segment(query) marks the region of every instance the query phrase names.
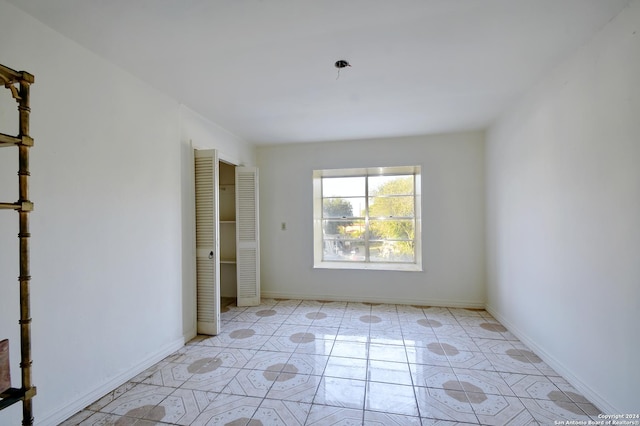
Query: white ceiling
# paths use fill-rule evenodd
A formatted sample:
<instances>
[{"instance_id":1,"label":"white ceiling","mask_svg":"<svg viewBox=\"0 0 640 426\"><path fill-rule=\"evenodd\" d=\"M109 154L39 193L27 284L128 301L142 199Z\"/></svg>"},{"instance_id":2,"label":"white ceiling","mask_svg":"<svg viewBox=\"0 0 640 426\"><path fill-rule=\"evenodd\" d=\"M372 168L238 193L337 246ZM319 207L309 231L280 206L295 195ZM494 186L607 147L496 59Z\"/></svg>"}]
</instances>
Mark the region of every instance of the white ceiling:
<instances>
[{"instance_id":1,"label":"white ceiling","mask_svg":"<svg viewBox=\"0 0 640 426\"><path fill-rule=\"evenodd\" d=\"M49 26L118 65L249 142L263 144L369 138L448 132L485 127L530 87L586 41L629 3L625 0L7 0ZM352 64L338 75L334 64L340 58Z\"/></svg>"}]
</instances>

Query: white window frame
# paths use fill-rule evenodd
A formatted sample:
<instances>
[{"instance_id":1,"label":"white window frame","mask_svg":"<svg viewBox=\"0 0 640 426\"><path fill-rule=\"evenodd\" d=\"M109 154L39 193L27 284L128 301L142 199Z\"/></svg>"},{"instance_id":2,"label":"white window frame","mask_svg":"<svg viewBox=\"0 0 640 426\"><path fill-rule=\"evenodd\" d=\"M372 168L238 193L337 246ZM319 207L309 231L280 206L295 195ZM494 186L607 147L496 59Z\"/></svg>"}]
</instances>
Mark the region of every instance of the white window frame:
<instances>
[{"instance_id":1,"label":"white window frame","mask_svg":"<svg viewBox=\"0 0 640 426\"><path fill-rule=\"evenodd\" d=\"M373 270L406 271L422 272L421 227L421 166L397 166L395 167L381 167L313 170L313 228L314 262L313 267L319 269L350 269ZM415 226L414 263L364 261L327 261L323 259L323 211L322 178L331 177L353 177L376 176L387 176L390 175L414 175L414 214ZM368 187L365 191L365 199L369 198ZM368 222L368 211L367 209L365 221Z\"/></svg>"}]
</instances>

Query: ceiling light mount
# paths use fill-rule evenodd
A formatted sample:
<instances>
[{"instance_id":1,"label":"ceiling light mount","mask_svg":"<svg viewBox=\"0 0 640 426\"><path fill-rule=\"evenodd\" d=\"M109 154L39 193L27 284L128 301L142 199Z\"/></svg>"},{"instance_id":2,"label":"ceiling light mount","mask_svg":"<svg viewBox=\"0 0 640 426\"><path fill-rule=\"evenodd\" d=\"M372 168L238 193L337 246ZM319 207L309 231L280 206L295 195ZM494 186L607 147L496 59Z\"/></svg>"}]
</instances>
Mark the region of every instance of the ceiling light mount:
<instances>
[{"instance_id":1,"label":"ceiling light mount","mask_svg":"<svg viewBox=\"0 0 640 426\"><path fill-rule=\"evenodd\" d=\"M339 79L340 75L340 71L344 68L349 67L351 67L350 63L348 61L344 60L337 60L334 65L337 69L337 75L336 80Z\"/></svg>"}]
</instances>

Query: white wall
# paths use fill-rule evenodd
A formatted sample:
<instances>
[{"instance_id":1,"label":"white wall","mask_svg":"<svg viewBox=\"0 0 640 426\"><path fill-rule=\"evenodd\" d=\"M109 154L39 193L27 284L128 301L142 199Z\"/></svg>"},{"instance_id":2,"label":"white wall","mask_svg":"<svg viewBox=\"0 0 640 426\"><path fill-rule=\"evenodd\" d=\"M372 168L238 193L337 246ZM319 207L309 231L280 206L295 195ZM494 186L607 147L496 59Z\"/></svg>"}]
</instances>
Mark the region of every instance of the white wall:
<instances>
[{"instance_id":1,"label":"white wall","mask_svg":"<svg viewBox=\"0 0 640 426\"><path fill-rule=\"evenodd\" d=\"M32 88L32 134L35 139L31 160L31 196L36 208L32 216L32 262L33 380L39 391L33 402L38 425L55 424L118 384L183 344L183 313L181 279L181 182L179 104L55 32L13 7L0 0L0 59L4 65L34 73L36 81ZM2 210L0 220L0 338L10 337L13 385L20 386L18 322L17 213ZM17 197L16 148L0 149L0 199L13 202ZM14 118L15 102L1 101L0 128L15 131ZM21 409L19 404L0 412L0 425L20 425ZM2 98L8 98L9 92L0 88Z\"/></svg>"},{"instance_id":2,"label":"white wall","mask_svg":"<svg viewBox=\"0 0 640 426\"><path fill-rule=\"evenodd\" d=\"M637 413L640 403L639 383L640 325L640 2L635 0L587 44L533 89L491 128L487 136L488 308L602 409L615 413Z\"/></svg>"},{"instance_id":3,"label":"white wall","mask_svg":"<svg viewBox=\"0 0 640 426\"><path fill-rule=\"evenodd\" d=\"M261 281L263 296L320 299L327 299L456 306L484 306L485 297L484 216L484 134L479 132L404 138L257 147L260 185ZM409 165L422 165L423 272L407 272L313 269L312 188L312 170L317 169ZM285 232L281 230L281 222L288 224Z\"/></svg>"},{"instance_id":4,"label":"white wall","mask_svg":"<svg viewBox=\"0 0 640 426\"><path fill-rule=\"evenodd\" d=\"M194 149L217 149L220 159L238 165L253 165L255 162L255 154L253 145L235 135L213 122L212 122L182 104L180 108L182 143L192 143Z\"/></svg>"}]
</instances>

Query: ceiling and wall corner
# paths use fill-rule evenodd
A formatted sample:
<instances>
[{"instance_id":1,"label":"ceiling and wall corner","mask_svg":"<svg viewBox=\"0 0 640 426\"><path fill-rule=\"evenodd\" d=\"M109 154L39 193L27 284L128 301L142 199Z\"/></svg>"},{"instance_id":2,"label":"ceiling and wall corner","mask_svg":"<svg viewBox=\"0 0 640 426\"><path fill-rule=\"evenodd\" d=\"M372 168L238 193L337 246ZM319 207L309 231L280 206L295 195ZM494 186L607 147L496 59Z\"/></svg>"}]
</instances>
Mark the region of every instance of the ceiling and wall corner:
<instances>
[{"instance_id":1,"label":"ceiling and wall corner","mask_svg":"<svg viewBox=\"0 0 640 426\"><path fill-rule=\"evenodd\" d=\"M342 300L448 306L483 307L485 302L484 175L484 131L474 131L415 137L264 146L257 148L257 164L260 169L262 290L266 297ZM314 170L367 167L374 165L395 166L421 165L421 230L423 245L423 272L413 272L318 269L313 269L313 216L311 182ZM283 221L288 225L285 233L280 227Z\"/></svg>"},{"instance_id":2,"label":"ceiling and wall corner","mask_svg":"<svg viewBox=\"0 0 640 426\"><path fill-rule=\"evenodd\" d=\"M640 1L635 0L590 41L569 57L534 87L493 125L487 134L486 147L488 309L503 323L601 409L610 414L636 412L640 406L640 394L637 389L640 373L637 357L640 346L640 179Z\"/></svg>"},{"instance_id":3,"label":"ceiling and wall corner","mask_svg":"<svg viewBox=\"0 0 640 426\"><path fill-rule=\"evenodd\" d=\"M253 143L269 155L282 143L347 140L418 135L416 139L434 139L422 135L485 128L565 58L578 49L629 4L629 0L489 0L477 2L443 0L411 1L260 1L207 2L199 0L168 1L0 0L0 32L3 36L2 60L35 74L32 132L37 144L33 154L34 246L34 284L40 296L34 297L34 371L38 378L37 416L53 424L86 400L178 343L189 333L189 295L184 293L184 247L189 247L185 188L189 188L187 139L194 135L223 137L223 145L240 157L253 158ZM0 238L2 272L13 267L13 245ZM483 257L469 252L464 256L473 271L484 272ZM615 377L594 381L625 405L619 390L612 391ZM11 306L2 298L2 325L16 319ZM467 185L483 171L474 160L462 184ZM336 78L335 60L346 59L352 64ZM477 285L473 291L458 289L474 301L482 298ZM13 228L0 223L0 233L16 240ZM0 171L13 170L13 164L0 159ZM322 144L311 144L305 152L323 151ZM69 122L76 117L77 132L69 132ZM186 112L180 125L181 104L196 114ZM69 267L71 253L83 260ZM126 210L115 205L112 200L127 202ZM619 293L635 295L627 285ZM417 153L433 148L429 147L413 147ZM630 365L627 353L620 365ZM74 204L73 216L64 206ZM479 148L466 145L471 155ZM484 237L474 237L476 248ZM106 306L106 315L94 314ZM62 336L71 345L59 345ZM577 311L570 321L582 318ZM194 125L185 132L184 122ZM139 301L150 295L147 305Z\"/></svg>"},{"instance_id":4,"label":"ceiling and wall corner","mask_svg":"<svg viewBox=\"0 0 640 426\"><path fill-rule=\"evenodd\" d=\"M34 399L34 415L39 426L58 425L66 418L172 352L184 345L183 288L181 280L181 213L179 104L172 98L56 32L10 4L0 0L0 62L35 74L35 82L31 89L31 134L35 141L30 154L30 198L36 206L31 216L31 295L33 379L39 393ZM18 309L19 305L17 214L5 210L0 218L0 337L10 339L13 385L20 385ZM17 149L8 147L0 152L0 200L7 201L17 196ZM1 87L0 131L17 133L17 105ZM15 425L21 423L21 405L17 404L0 412L1 425Z\"/></svg>"},{"instance_id":5,"label":"ceiling and wall corner","mask_svg":"<svg viewBox=\"0 0 640 426\"><path fill-rule=\"evenodd\" d=\"M579 47L628 4L629 0L494 0L472 1L430 0L426 1L336 0L288 0L270 1L252 0L216 2L197 0L168 1L6 0L48 26L131 73L250 143L267 144L408 136L483 129L556 64ZM352 66L343 70L336 81L335 61L348 60Z\"/></svg>"}]
</instances>

